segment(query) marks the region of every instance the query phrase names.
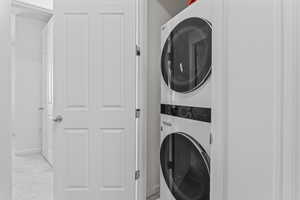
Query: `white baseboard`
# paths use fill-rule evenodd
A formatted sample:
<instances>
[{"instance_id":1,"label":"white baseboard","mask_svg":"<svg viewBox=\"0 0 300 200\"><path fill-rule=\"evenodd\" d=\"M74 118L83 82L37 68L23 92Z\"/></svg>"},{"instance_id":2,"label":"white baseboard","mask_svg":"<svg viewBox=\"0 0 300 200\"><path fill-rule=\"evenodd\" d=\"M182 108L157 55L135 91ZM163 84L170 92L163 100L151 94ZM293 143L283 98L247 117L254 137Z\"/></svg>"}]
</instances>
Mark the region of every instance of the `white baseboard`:
<instances>
[{"instance_id":1,"label":"white baseboard","mask_svg":"<svg viewBox=\"0 0 300 200\"><path fill-rule=\"evenodd\" d=\"M17 151L16 149L15 154L17 156L24 156L28 155L37 154L41 153L41 149L39 148L32 148L34 149L29 149L21 150Z\"/></svg>"},{"instance_id":2,"label":"white baseboard","mask_svg":"<svg viewBox=\"0 0 300 200\"><path fill-rule=\"evenodd\" d=\"M153 187L152 191L151 191L149 195L148 193L147 200L158 200L160 196L160 185L156 185L158 186Z\"/></svg>"},{"instance_id":3,"label":"white baseboard","mask_svg":"<svg viewBox=\"0 0 300 200\"><path fill-rule=\"evenodd\" d=\"M159 200L160 195L158 194L160 193L156 193L156 194L151 195L147 197L147 200Z\"/></svg>"}]
</instances>

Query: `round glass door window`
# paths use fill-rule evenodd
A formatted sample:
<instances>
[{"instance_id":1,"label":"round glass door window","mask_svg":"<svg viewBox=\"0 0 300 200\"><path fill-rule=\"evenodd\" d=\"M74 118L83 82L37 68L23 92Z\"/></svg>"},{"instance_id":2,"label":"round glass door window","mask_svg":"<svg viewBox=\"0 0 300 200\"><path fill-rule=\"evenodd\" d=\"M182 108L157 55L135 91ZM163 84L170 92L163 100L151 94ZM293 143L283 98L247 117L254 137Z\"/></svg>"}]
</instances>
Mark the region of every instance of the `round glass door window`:
<instances>
[{"instance_id":1,"label":"round glass door window","mask_svg":"<svg viewBox=\"0 0 300 200\"><path fill-rule=\"evenodd\" d=\"M212 55L212 32L211 25L207 21L200 18L189 18L178 24L166 40L162 53L161 62L161 70L163 78L168 87L177 92L186 93L193 91L203 85L209 77L211 73Z\"/></svg>"},{"instance_id":2,"label":"round glass door window","mask_svg":"<svg viewBox=\"0 0 300 200\"><path fill-rule=\"evenodd\" d=\"M209 158L207 154L200 144L193 139L183 133L175 133L166 137L162 144L161 148L160 157L162 172L166 183L171 192L176 200L209 200L210 190L210 162Z\"/></svg>"}]
</instances>

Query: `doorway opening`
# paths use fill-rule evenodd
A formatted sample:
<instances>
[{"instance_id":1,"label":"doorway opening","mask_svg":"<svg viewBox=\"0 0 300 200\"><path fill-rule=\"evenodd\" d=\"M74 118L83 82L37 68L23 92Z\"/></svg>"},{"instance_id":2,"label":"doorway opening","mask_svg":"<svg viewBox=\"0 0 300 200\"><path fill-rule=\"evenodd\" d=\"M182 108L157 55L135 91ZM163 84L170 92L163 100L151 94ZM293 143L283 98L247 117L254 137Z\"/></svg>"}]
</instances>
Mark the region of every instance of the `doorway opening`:
<instances>
[{"instance_id":1,"label":"doorway opening","mask_svg":"<svg viewBox=\"0 0 300 200\"><path fill-rule=\"evenodd\" d=\"M50 120L53 107L53 68L52 37L52 14L50 10L44 9L13 0L11 14L11 61L12 65L11 69L12 98L12 132L11 136L12 140L12 194L13 200L35 199L40 200L53 200L53 143Z\"/></svg>"},{"instance_id":2,"label":"doorway opening","mask_svg":"<svg viewBox=\"0 0 300 200\"><path fill-rule=\"evenodd\" d=\"M81 196L76 192L80 191L82 196L96 195L104 197L118 195L128 199L138 198L144 195L145 180L144 135L138 135L137 131L145 130L145 93L139 93L147 87L136 87L137 82L144 82L146 74L142 69L136 72L137 66L128 70L122 69L128 66L134 66L136 59L133 32L135 28L134 23L135 15L128 14L128 18L123 18L122 12L131 14L134 7L130 7L119 11L114 9L101 11L102 7L97 12L101 13L101 22L107 27L102 31L95 28L95 33L102 33L103 41L97 38L97 64L101 64L99 58L109 58L104 61L103 70L107 75L120 77L120 79L110 79L102 77L106 86L101 88L99 82L101 73L99 65L86 67L91 58L88 39L92 34L88 34L87 22L88 18L81 13L67 14L66 21L59 19L62 16L56 13L56 40L52 42L52 12L29 5L25 3L13 2L11 35L12 69L12 101L13 129L12 133L13 149L13 200L33 199L40 200L64 199L65 195ZM84 117L81 111L90 111L93 107L101 117L108 110L111 114L109 119L96 117L99 122L89 118L95 125L74 123L75 119L63 111L77 112L77 116ZM62 118L53 118L53 110L54 94L53 89L54 84L67 85L68 87L55 87L55 98L66 98L67 93L70 98L55 101L55 113ZM70 65L57 64L61 71L57 72L57 68L53 69L53 52L56 52L55 57L58 62L68 60ZM101 194L96 194L89 181L93 181L99 186ZM69 54L60 57L60 49L68 48ZM62 23L67 23L66 35L61 27ZM65 84L59 84L66 80L63 75L68 75L69 82ZM136 112L138 108L142 110L138 121ZM120 49L117 56L111 46ZM52 138L54 132L59 132L55 140ZM124 26L125 22L130 22L131 26ZM90 73L89 69L95 69L95 73ZM55 166L53 170L53 157L55 157ZM63 38L66 43L58 42ZM88 120L76 120L84 123ZM92 96L96 101L89 101ZM56 12L64 12L56 8ZM146 60L142 54L142 62ZM34 140L30 140L30 136L34 136ZM142 74L143 78L136 78ZM110 41L116 42L113 46ZM79 84L78 79L84 84ZM117 41L111 39L120 38ZM56 49L53 51L53 43ZM93 84L85 84L93 81ZM53 81L54 75L57 80ZM68 120L73 122L67 124Z\"/></svg>"}]
</instances>

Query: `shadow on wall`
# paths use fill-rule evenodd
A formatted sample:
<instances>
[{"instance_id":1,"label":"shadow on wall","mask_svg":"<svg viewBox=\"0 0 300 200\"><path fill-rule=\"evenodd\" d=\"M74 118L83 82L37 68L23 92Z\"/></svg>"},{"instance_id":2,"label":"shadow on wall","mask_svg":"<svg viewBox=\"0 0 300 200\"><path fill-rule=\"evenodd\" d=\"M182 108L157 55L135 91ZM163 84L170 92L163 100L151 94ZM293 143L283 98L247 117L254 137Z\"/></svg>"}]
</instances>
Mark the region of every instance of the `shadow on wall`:
<instances>
[{"instance_id":1,"label":"shadow on wall","mask_svg":"<svg viewBox=\"0 0 300 200\"><path fill-rule=\"evenodd\" d=\"M157 197L159 194L159 179L160 165L159 161L160 145L160 79L161 75L160 68L160 62L161 30L161 26L167 22L171 18L177 14L185 8L187 0L149 0L148 3L148 95L149 99L148 102L147 143L147 160L148 164L147 169L147 197Z\"/></svg>"},{"instance_id":2,"label":"shadow on wall","mask_svg":"<svg viewBox=\"0 0 300 200\"><path fill-rule=\"evenodd\" d=\"M158 0L158 1L166 10L171 16L175 16L177 14L187 6L187 0Z\"/></svg>"}]
</instances>

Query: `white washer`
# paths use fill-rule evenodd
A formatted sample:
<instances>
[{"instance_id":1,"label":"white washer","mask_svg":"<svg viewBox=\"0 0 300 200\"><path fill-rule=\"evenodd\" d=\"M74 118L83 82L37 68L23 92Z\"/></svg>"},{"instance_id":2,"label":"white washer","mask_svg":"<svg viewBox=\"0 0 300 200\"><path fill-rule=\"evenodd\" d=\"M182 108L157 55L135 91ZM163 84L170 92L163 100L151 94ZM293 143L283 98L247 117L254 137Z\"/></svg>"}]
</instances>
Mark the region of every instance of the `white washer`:
<instances>
[{"instance_id":1,"label":"white washer","mask_svg":"<svg viewBox=\"0 0 300 200\"><path fill-rule=\"evenodd\" d=\"M166 115L161 115L161 137L160 160L161 167L160 174L160 200L209 200L210 192L210 133L210 123L203 122Z\"/></svg>"},{"instance_id":2,"label":"white washer","mask_svg":"<svg viewBox=\"0 0 300 200\"><path fill-rule=\"evenodd\" d=\"M161 200L209 200L210 190L210 155L211 89L210 79L212 59L212 35L211 12L211 1L207 0L198 0L172 19L162 27L161 80L161 145L160 152L161 174Z\"/></svg>"}]
</instances>

